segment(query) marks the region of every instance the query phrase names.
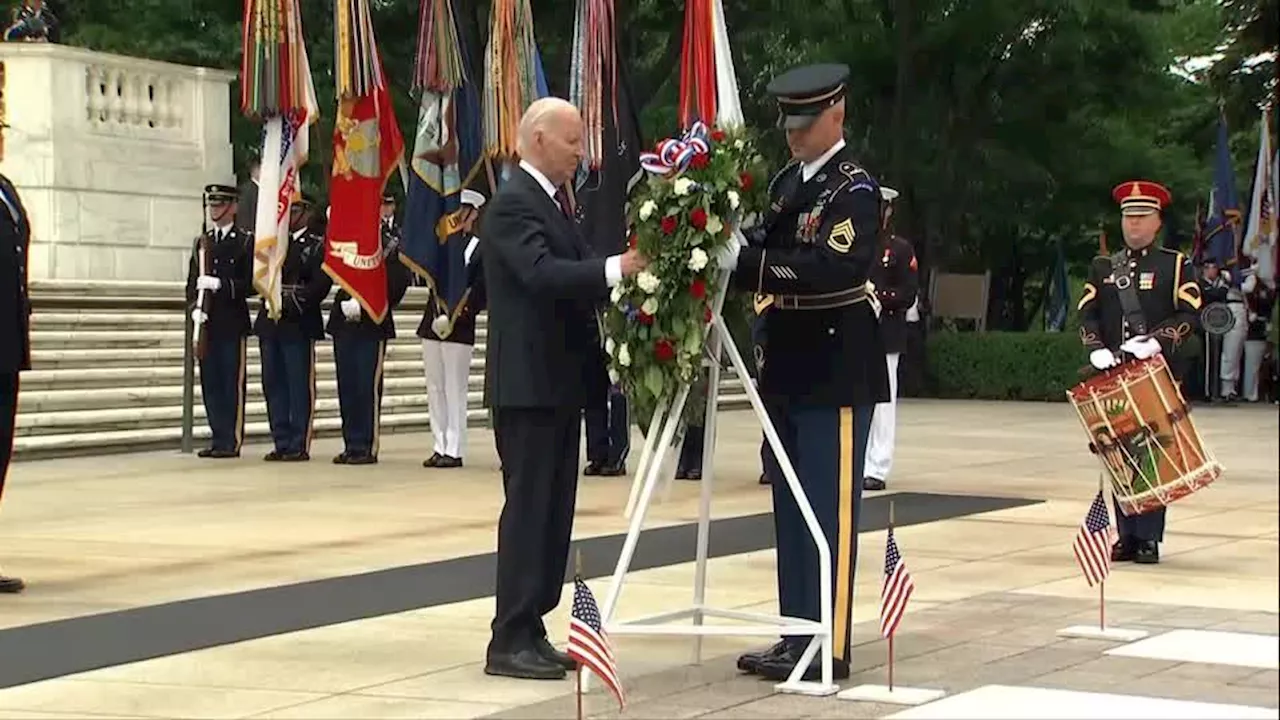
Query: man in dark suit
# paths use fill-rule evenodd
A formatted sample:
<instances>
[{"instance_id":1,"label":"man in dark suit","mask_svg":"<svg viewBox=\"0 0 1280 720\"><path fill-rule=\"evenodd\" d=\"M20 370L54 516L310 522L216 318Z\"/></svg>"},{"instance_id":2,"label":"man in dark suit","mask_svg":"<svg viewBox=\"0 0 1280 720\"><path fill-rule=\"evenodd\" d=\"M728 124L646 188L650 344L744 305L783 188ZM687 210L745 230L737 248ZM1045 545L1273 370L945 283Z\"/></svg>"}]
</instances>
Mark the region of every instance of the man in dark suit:
<instances>
[{"instance_id":1,"label":"man in dark suit","mask_svg":"<svg viewBox=\"0 0 1280 720\"><path fill-rule=\"evenodd\" d=\"M596 306L622 278L642 270L646 261L634 250L607 258L592 257L588 244L577 234L563 187L573 176L583 155L581 116L572 104L557 98L542 98L529 106L519 126L518 151L523 159L488 206L481 242L489 315L484 403L493 410L496 445L502 463L505 500L498 531L496 608L485 673L531 679L562 679L574 662L548 642L542 617L558 605L565 576L575 503L582 410L586 400L585 371L599 351L596 334L591 330Z\"/></svg>"},{"instance_id":2,"label":"man in dark suit","mask_svg":"<svg viewBox=\"0 0 1280 720\"><path fill-rule=\"evenodd\" d=\"M245 230L252 236L256 231L256 218L260 170L260 161L257 155L250 157L248 164L249 177L238 187L238 205L235 217L235 225Z\"/></svg>"},{"instance_id":3,"label":"man in dark suit","mask_svg":"<svg viewBox=\"0 0 1280 720\"><path fill-rule=\"evenodd\" d=\"M27 282L30 230L28 218L17 192L7 177L0 173L0 500L2 500L7 472L13 448L20 372L30 369L29 317L30 306ZM0 573L0 593L18 593L24 589L23 580Z\"/></svg>"}]
</instances>

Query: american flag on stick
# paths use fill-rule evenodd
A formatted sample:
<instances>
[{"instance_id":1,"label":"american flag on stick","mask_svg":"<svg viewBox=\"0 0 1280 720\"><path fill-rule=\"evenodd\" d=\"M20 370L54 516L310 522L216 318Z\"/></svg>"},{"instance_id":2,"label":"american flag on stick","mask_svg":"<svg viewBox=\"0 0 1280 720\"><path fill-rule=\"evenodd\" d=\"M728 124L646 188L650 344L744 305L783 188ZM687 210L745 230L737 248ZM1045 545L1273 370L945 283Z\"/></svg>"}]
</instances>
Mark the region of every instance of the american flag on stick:
<instances>
[{"instance_id":1,"label":"american flag on stick","mask_svg":"<svg viewBox=\"0 0 1280 720\"><path fill-rule=\"evenodd\" d=\"M606 685L618 701L620 708L625 706L622 687L617 674L616 661L607 636L603 629L601 617L595 598L582 578L578 575L575 579L574 599L570 617L567 653L580 663L579 674L585 668L597 675Z\"/></svg>"},{"instance_id":2,"label":"american flag on stick","mask_svg":"<svg viewBox=\"0 0 1280 720\"><path fill-rule=\"evenodd\" d=\"M1090 587L1103 582L1108 577L1110 568L1110 549L1116 537L1101 490L1099 490L1073 542L1073 550L1077 561Z\"/></svg>"},{"instance_id":3,"label":"american flag on stick","mask_svg":"<svg viewBox=\"0 0 1280 720\"><path fill-rule=\"evenodd\" d=\"M898 549L892 527L888 529L886 545L884 578L881 593L880 620L880 630L883 637L891 638L900 624L910 597L914 589L914 584Z\"/></svg>"}]
</instances>

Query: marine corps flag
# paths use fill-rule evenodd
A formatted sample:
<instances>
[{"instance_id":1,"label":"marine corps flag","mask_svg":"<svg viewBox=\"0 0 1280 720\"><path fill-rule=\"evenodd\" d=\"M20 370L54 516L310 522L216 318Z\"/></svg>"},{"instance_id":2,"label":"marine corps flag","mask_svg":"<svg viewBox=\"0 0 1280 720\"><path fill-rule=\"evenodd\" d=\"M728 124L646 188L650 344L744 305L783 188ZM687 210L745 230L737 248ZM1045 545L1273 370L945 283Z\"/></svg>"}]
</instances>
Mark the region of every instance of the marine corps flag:
<instances>
[{"instance_id":1,"label":"marine corps flag","mask_svg":"<svg viewBox=\"0 0 1280 720\"><path fill-rule=\"evenodd\" d=\"M369 317L380 324L388 310L387 282L380 228L380 205L386 182L402 161L404 142L397 123L374 38L368 0L337 0L335 7L336 52L335 57L335 84L339 101L333 141L333 161L330 182L330 215L326 235L324 270L357 300Z\"/></svg>"},{"instance_id":2,"label":"marine corps flag","mask_svg":"<svg viewBox=\"0 0 1280 720\"><path fill-rule=\"evenodd\" d=\"M410 165L401 258L405 265L425 279L432 292L433 301L437 334L447 338L469 292L464 254L469 238L461 230L464 214L482 206L493 190L493 170L484 160L479 81L473 49L478 45L469 22L455 10L454 0L422 0L418 52L413 88L421 93L417 129Z\"/></svg>"}]
</instances>

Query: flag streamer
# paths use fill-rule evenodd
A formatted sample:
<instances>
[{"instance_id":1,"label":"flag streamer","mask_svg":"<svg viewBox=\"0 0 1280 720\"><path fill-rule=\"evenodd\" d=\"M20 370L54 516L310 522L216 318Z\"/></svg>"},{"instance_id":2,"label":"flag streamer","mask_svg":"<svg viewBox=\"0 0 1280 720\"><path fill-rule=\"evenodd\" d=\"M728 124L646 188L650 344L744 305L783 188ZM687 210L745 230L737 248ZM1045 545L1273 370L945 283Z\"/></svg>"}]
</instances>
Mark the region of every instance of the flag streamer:
<instances>
[{"instance_id":1,"label":"flag streamer","mask_svg":"<svg viewBox=\"0 0 1280 720\"><path fill-rule=\"evenodd\" d=\"M585 131L585 162L588 169L599 169L603 160L607 113L616 128L618 120L614 1L610 0L577 0L570 93L571 98L582 114Z\"/></svg>"},{"instance_id":2,"label":"flag streamer","mask_svg":"<svg viewBox=\"0 0 1280 720\"><path fill-rule=\"evenodd\" d=\"M349 98L369 95L376 89L385 89L385 80L377 50L369 4L365 2L339 2L335 6L335 90L339 98Z\"/></svg>"},{"instance_id":3,"label":"flag streamer","mask_svg":"<svg viewBox=\"0 0 1280 720\"><path fill-rule=\"evenodd\" d=\"M744 121L738 84L731 54L722 0L686 0L678 112L681 127L688 130L696 121L725 129L744 126Z\"/></svg>"},{"instance_id":4,"label":"flag streamer","mask_svg":"<svg viewBox=\"0 0 1280 720\"><path fill-rule=\"evenodd\" d=\"M242 41L243 47L241 71L241 110L247 117L263 119L293 111L303 111L314 94L303 37L299 0L245 0Z\"/></svg>"},{"instance_id":5,"label":"flag streamer","mask_svg":"<svg viewBox=\"0 0 1280 720\"><path fill-rule=\"evenodd\" d=\"M421 0L419 34L413 81L413 90L426 89L436 93L447 93L462 85L467 79L454 16L452 0Z\"/></svg>"},{"instance_id":6,"label":"flag streamer","mask_svg":"<svg viewBox=\"0 0 1280 720\"><path fill-rule=\"evenodd\" d=\"M490 20L491 30L484 62L485 81L483 98L484 112L485 145L487 154L495 158L512 159L516 157L516 139L519 120L532 101L546 93L540 87L540 71L529 0L494 0L491 6Z\"/></svg>"}]
</instances>

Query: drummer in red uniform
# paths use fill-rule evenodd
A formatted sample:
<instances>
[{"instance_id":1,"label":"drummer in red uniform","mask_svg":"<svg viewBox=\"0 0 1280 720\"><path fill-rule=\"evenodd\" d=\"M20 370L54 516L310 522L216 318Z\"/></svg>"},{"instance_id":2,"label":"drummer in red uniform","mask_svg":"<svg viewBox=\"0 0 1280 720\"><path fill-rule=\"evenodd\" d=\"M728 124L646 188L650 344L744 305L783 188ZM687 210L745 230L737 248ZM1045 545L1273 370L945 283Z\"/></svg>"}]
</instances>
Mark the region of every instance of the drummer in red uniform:
<instances>
[{"instance_id":1,"label":"drummer in red uniform","mask_svg":"<svg viewBox=\"0 0 1280 720\"><path fill-rule=\"evenodd\" d=\"M1081 340L1090 353L1090 363L1100 371L1132 359L1146 359L1163 352L1174 376L1180 379L1186 362L1179 348L1194 332L1203 299L1191 264L1183 253L1155 245L1162 223L1161 213L1172 199L1169 190L1157 183L1138 179L1117 186L1111 193L1121 209L1123 234L1126 247L1113 255L1095 257L1078 306ZM1159 562L1159 544L1163 539L1166 512L1164 508L1132 517L1123 515L1117 505L1115 513L1119 538L1112 551L1112 560L1154 564Z\"/></svg>"}]
</instances>

